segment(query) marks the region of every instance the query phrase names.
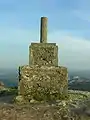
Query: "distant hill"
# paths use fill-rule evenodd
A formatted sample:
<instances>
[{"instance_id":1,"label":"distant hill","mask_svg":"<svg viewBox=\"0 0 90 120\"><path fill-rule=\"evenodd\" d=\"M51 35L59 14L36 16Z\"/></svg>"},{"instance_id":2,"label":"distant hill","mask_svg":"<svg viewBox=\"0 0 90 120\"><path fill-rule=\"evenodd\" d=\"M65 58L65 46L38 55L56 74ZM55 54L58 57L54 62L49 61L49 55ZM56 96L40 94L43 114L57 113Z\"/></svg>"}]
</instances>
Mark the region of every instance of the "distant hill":
<instances>
[{"instance_id":1,"label":"distant hill","mask_svg":"<svg viewBox=\"0 0 90 120\"><path fill-rule=\"evenodd\" d=\"M71 77L71 78L68 83L69 83L69 89L78 90L86 91L90 91L90 79L85 78L77 76L73 76L75 77Z\"/></svg>"},{"instance_id":2,"label":"distant hill","mask_svg":"<svg viewBox=\"0 0 90 120\"><path fill-rule=\"evenodd\" d=\"M90 79L90 70L76 70L78 71L74 70L70 71L72 70L67 71L69 72L69 76L79 76L85 78Z\"/></svg>"}]
</instances>

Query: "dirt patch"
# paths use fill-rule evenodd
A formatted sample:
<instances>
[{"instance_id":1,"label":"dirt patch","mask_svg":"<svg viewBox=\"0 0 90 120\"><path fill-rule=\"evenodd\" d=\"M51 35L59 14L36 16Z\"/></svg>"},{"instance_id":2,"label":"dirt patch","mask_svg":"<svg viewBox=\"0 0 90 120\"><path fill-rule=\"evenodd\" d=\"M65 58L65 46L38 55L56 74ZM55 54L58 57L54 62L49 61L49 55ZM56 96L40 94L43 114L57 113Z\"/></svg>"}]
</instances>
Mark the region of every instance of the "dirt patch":
<instances>
[{"instance_id":1,"label":"dirt patch","mask_svg":"<svg viewBox=\"0 0 90 120\"><path fill-rule=\"evenodd\" d=\"M24 105L20 106L19 104L19 106L14 104L6 104L2 103L4 104L0 104L0 120L65 120L60 117L62 117L61 113L59 113L60 109L58 106L52 106L48 104L36 104L32 105L34 104L28 105ZM66 120L69 120L67 119L69 118L65 119Z\"/></svg>"}]
</instances>

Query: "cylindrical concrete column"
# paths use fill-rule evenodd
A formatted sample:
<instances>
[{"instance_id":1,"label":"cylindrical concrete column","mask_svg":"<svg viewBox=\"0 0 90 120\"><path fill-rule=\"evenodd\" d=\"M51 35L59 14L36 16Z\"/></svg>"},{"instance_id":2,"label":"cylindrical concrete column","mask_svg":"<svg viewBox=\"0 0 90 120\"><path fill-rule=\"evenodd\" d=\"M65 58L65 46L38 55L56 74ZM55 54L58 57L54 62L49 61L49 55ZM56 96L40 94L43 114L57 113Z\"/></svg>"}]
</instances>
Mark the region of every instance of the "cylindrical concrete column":
<instances>
[{"instance_id":1,"label":"cylindrical concrete column","mask_svg":"<svg viewBox=\"0 0 90 120\"><path fill-rule=\"evenodd\" d=\"M46 17L41 17L41 21L40 32L40 43L47 43L47 22L48 18Z\"/></svg>"}]
</instances>

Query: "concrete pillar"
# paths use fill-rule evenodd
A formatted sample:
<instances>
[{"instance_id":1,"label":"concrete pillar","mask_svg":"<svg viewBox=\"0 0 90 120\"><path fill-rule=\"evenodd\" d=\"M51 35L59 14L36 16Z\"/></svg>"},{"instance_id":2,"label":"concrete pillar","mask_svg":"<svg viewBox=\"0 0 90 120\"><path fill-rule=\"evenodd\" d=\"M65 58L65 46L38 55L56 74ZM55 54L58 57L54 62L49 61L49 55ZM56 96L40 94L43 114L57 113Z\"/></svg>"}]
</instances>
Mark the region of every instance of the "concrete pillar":
<instances>
[{"instance_id":1,"label":"concrete pillar","mask_svg":"<svg viewBox=\"0 0 90 120\"><path fill-rule=\"evenodd\" d=\"M40 43L47 43L47 22L48 18L46 17L41 17L41 21L40 32Z\"/></svg>"}]
</instances>

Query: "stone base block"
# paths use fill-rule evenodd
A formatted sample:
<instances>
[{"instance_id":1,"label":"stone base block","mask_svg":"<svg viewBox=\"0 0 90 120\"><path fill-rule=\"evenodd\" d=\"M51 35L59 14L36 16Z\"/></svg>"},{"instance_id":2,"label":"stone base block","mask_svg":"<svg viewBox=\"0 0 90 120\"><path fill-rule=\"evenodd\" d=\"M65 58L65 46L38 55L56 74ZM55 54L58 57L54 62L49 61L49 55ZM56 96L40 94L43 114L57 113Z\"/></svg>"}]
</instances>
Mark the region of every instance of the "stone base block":
<instances>
[{"instance_id":1,"label":"stone base block","mask_svg":"<svg viewBox=\"0 0 90 120\"><path fill-rule=\"evenodd\" d=\"M58 66L58 46L56 46L56 43L31 43L30 47L29 48L29 65L39 65L44 66L42 65L49 66Z\"/></svg>"},{"instance_id":2,"label":"stone base block","mask_svg":"<svg viewBox=\"0 0 90 120\"><path fill-rule=\"evenodd\" d=\"M68 96L68 75L67 68L63 67L55 67L53 66L49 67L41 66L43 67L39 66L30 66L26 65L28 66L23 66L19 67L19 86L20 84L19 88L19 92L21 96L22 95L26 101L29 101L33 99L40 101L45 101L61 99L66 99L64 98Z\"/></svg>"}]
</instances>

